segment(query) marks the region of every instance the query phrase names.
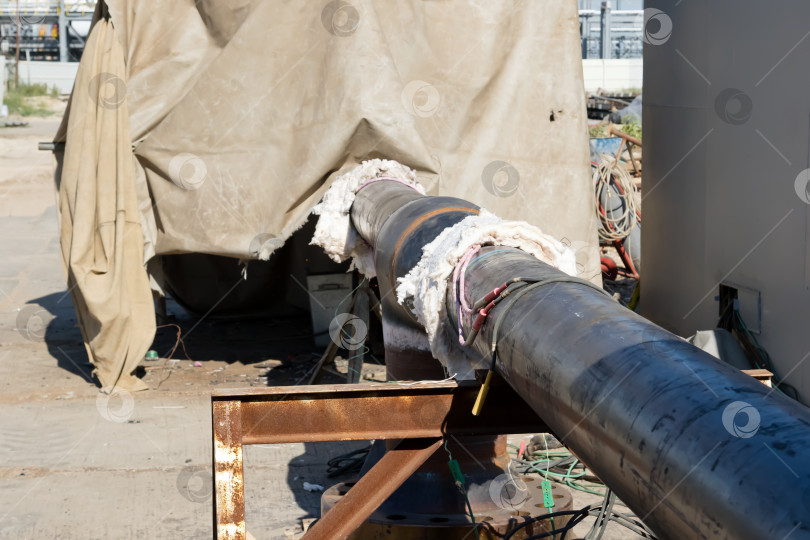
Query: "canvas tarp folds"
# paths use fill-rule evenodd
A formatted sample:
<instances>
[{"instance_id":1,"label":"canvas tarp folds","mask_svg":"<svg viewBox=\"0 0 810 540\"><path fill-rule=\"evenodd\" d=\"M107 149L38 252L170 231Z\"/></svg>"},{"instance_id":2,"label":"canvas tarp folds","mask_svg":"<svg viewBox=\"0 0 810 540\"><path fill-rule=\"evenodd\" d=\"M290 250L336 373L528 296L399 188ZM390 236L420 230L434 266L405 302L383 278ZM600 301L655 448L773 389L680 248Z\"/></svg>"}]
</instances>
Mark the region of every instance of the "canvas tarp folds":
<instances>
[{"instance_id":1,"label":"canvas tarp folds","mask_svg":"<svg viewBox=\"0 0 810 540\"><path fill-rule=\"evenodd\" d=\"M365 0L319 2L180 0L108 0L109 18L94 25L82 60L67 118L67 139L61 185L62 243L77 309L102 384L131 387L133 379L126 378L153 340L154 324L144 263L156 255L193 252L264 259L300 227L335 175L370 157L393 159L417 170L429 193L464 197L506 218L526 220L577 250L582 276L599 278L592 193L590 186L577 6L573 0L529 0L505 3L476 0L397 1Z\"/></svg>"},{"instance_id":2,"label":"canvas tarp folds","mask_svg":"<svg viewBox=\"0 0 810 540\"><path fill-rule=\"evenodd\" d=\"M126 101L108 93L108 81L125 76L124 57L113 26L107 20L99 20L89 38L75 85L71 104L57 138L66 141L59 192L62 259L68 275L68 283L85 343L96 368L96 375L106 389L117 385L133 391L146 386L132 374L149 347L155 330L154 308L148 279L143 266L143 237L134 180L136 164L129 141L129 117Z\"/></svg>"}]
</instances>

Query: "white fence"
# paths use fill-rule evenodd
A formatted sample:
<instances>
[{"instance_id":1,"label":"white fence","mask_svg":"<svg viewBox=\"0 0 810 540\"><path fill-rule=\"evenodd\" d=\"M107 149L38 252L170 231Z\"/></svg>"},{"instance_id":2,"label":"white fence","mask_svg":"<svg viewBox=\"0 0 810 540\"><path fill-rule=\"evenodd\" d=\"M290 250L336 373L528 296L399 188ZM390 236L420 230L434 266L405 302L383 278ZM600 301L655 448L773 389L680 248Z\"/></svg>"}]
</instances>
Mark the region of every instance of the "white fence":
<instances>
[{"instance_id":1,"label":"white fence","mask_svg":"<svg viewBox=\"0 0 810 540\"><path fill-rule=\"evenodd\" d=\"M47 84L49 87L54 86L63 94L67 94L71 92L76 75L79 63L75 62L22 61L20 61L20 68L19 79L21 84Z\"/></svg>"},{"instance_id":2,"label":"white fence","mask_svg":"<svg viewBox=\"0 0 810 540\"><path fill-rule=\"evenodd\" d=\"M588 91L594 91L598 89L611 90L617 90L642 87L643 59L583 59L584 88ZM67 94L71 91L79 63L24 61L20 61L20 82L25 83L44 83L50 86L56 86L60 92Z\"/></svg>"},{"instance_id":3,"label":"white fence","mask_svg":"<svg viewBox=\"0 0 810 540\"><path fill-rule=\"evenodd\" d=\"M643 72L643 61L640 57L631 59L583 59L584 88L588 91L595 91L599 89L614 91L632 88L642 88Z\"/></svg>"}]
</instances>

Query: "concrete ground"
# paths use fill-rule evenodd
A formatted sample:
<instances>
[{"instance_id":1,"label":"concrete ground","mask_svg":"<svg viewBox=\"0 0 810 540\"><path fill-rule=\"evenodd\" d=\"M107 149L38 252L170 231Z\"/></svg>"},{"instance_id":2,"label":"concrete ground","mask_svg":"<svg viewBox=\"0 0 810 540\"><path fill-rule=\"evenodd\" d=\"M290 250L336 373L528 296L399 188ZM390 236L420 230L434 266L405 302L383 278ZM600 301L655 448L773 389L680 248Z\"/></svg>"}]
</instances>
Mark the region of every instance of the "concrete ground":
<instances>
[{"instance_id":1,"label":"concrete ground","mask_svg":"<svg viewBox=\"0 0 810 540\"><path fill-rule=\"evenodd\" d=\"M0 308L0 538L108 539L113 538L210 538L212 533L210 392L212 388L294 384L303 382L321 352L311 345L304 319L226 323L192 318L170 302L171 322L182 326L190 360L178 348L172 361L144 362L144 379L151 389L126 399L111 398L99 393L81 339L61 266L50 153L36 151L36 142L50 140L59 122L54 118L31 120L28 127L0 128ZM328 459L365 445L361 443L261 445L245 447L247 529L255 539L292 538L303 521L319 515L319 494L303 490L303 482L331 485L325 474ZM164 358L174 345L175 330L170 327L159 329L155 347ZM604 539L638 538L613 524ZM599 498L575 492L575 507L599 503ZM364 371L371 378L382 376L382 367L368 364ZM330 374L325 382L341 380L337 374ZM583 525L576 529L580 536L589 528Z\"/></svg>"}]
</instances>

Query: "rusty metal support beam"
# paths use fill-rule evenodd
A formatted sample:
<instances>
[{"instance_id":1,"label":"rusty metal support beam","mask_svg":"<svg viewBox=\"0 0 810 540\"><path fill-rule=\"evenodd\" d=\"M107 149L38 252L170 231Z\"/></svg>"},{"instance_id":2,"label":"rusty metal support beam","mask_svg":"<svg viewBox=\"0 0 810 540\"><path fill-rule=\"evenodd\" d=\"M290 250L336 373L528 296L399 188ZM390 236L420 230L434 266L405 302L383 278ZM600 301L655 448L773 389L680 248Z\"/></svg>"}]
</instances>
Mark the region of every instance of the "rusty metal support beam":
<instances>
[{"instance_id":1,"label":"rusty metal support beam","mask_svg":"<svg viewBox=\"0 0 810 540\"><path fill-rule=\"evenodd\" d=\"M504 384L492 388L490 405L480 417L474 417L470 414L479 386L473 382L459 383L449 381L413 384L403 383L381 383L357 385L326 385L239 390L215 390L212 397L215 403L222 400L239 400L241 404L242 439L244 444L271 444L344 440L391 439L439 437L443 435L495 435L515 433L533 433L548 429L540 419L510 387ZM521 415L515 415L514 410L521 410Z\"/></svg>"},{"instance_id":2,"label":"rusty metal support beam","mask_svg":"<svg viewBox=\"0 0 810 540\"><path fill-rule=\"evenodd\" d=\"M340 535L351 533L345 523L358 525L434 452L436 443L447 436L545 432L549 429L507 384L495 385L490 392L490 405L481 416L473 417L470 413L478 388L478 384L461 384L449 382L328 385L228 390L215 390L212 395L212 415L214 446L213 464L215 489L214 506L215 531L218 539L242 540L246 537L242 452L242 445L347 440L390 439L403 440L394 454L385 457L354 486L338 513ZM322 538L341 537L330 528L323 526L317 530L327 529ZM377 492L362 486L376 486Z\"/></svg>"},{"instance_id":3,"label":"rusty metal support beam","mask_svg":"<svg viewBox=\"0 0 810 540\"><path fill-rule=\"evenodd\" d=\"M442 438L404 439L386 452L382 459L363 475L340 501L308 530L301 540L322 540L343 539L353 532L406 480L442 445Z\"/></svg>"},{"instance_id":4,"label":"rusty metal support beam","mask_svg":"<svg viewBox=\"0 0 810 540\"><path fill-rule=\"evenodd\" d=\"M213 454L214 467L216 536L221 540L244 540L246 536L242 452L241 402L236 400L216 401L213 404L213 435L214 439Z\"/></svg>"}]
</instances>

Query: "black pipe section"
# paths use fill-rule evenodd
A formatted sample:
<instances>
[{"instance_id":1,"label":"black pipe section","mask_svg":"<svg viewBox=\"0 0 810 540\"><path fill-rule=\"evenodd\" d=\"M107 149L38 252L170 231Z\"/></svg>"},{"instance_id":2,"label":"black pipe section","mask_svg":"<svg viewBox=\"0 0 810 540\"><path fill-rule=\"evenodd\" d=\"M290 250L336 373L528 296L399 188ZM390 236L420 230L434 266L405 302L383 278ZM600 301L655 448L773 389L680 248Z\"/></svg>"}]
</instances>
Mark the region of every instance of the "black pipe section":
<instances>
[{"instance_id":1,"label":"black pipe section","mask_svg":"<svg viewBox=\"0 0 810 540\"><path fill-rule=\"evenodd\" d=\"M662 539L808 539L810 530L810 410L780 394L619 305L610 298L581 283L556 281L529 291L509 309L507 300L492 309L472 347L488 357L494 322L503 317L498 343L498 371L565 443ZM421 248L444 229L476 211L478 207L457 199L405 195L400 184L384 181L369 185L358 194L351 216L359 233L372 244L383 295L421 259ZM532 280L559 279L564 274L520 250L508 248L486 247L473 260L466 269L466 301L471 304L511 278L520 277ZM454 296L448 290L449 325L456 326ZM415 322L404 306L389 306L403 320Z\"/></svg>"},{"instance_id":2,"label":"black pipe section","mask_svg":"<svg viewBox=\"0 0 810 540\"><path fill-rule=\"evenodd\" d=\"M395 332L401 336L424 336L424 329L418 322L409 307L398 304L395 292L397 278L405 275L421 257L423 246L433 239L442 231L467 217L478 213L478 207L464 200L450 197L427 197L400 183L388 181L379 181L367 185L359 191L352 208L352 221L359 234L373 246L383 314L384 335L388 336ZM431 358L429 351L421 352L410 347L404 349L386 339L386 368L389 379L400 380L445 378L441 366Z\"/></svg>"},{"instance_id":3,"label":"black pipe section","mask_svg":"<svg viewBox=\"0 0 810 540\"><path fill-rule=\"evenodd\" d=\"M383 309L388 307L390 313L396 313L402 321L423 332L410 309L397 303L395 293L385 294L396 288L396 279L405 276L421 258L423 247L438 236L443 230L478 212L480 207L461 199L450 197L427 197L400 183L388 181L378 181L368 185L358 192L351 213L353 224L360 235L374 248L377 276L380 288L383 293Z\"/></svg>"}]
</instances>

